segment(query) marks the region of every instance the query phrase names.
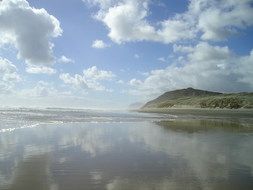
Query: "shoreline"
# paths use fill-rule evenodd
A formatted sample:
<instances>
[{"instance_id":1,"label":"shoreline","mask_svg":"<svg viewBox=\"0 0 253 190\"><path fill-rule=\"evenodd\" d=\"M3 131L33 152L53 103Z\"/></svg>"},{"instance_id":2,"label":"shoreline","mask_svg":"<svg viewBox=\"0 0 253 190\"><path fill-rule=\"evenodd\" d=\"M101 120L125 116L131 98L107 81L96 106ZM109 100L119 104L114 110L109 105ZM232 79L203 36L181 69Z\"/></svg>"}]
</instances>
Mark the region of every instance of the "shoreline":
<instances>
[{"instance_id":1,"label":"shoreline","mask_svg":"<svg viewBox=\"0 0 253 190\"><path fill-rule=\"evenodd\" d=\"M214 108L216 109L208 108L147 108L143 109L133 110L142 113L152 113L169 114L184 115L203 116L229 117L244 118L253 118L253 109L220 109Z\"/></svg>"}]
</instances>

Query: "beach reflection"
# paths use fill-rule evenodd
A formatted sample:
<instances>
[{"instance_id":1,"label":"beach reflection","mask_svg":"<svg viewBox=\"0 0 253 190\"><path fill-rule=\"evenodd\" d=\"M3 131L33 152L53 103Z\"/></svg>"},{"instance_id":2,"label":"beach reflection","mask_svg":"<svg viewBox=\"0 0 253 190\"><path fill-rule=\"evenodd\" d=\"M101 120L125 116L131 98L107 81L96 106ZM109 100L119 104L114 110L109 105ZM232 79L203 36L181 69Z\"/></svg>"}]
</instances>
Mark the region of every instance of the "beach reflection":
<instances>
[{"instance_id":1,"label":"beach reflection","mask_svg":"<svg viewBox=\"0 0 253 190\"><path fill-rule=\"evenodd\" d=\"M156 189L224 189L253 189L253 155L252 151L253 143L253 134L248 130L235 131L234 128L225 127L224 129L205 126L207 130L199 130L200 125L209 125L213 121L192 123L188 125L196 125L196 130L191 131L175 128L175 124L158 125L150 122L112 123L75 123L42 125L35 128L28 128L7 133L0 133L0 189L39 189L59 190L76 189L105 189L109 190ZM214 125L225 125L220 123L216 120ZM182 127L186 124L178 123Z\"/></svg>"}]
</instances>

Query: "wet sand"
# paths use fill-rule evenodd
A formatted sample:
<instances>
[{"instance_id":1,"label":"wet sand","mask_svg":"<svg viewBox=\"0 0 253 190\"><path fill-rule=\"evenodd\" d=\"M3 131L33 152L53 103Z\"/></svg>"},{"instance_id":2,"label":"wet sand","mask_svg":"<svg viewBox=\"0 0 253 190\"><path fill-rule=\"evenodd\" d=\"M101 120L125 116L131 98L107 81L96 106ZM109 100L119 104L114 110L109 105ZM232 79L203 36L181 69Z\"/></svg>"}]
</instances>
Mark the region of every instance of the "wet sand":
<instances>
[{"instance_id":1,"label":"wet sand","mask_svg":"<svg viewBox=\"0 0 253 190\"><path fill-rule=\"evenodd\" d=\"M68 112L69 118L63 122L57 122L61 116L67 114L60 111L49 115L42 111L38 111L31 114L12 113L10 117L6 117L6 111L2 120L2 127L7 127L13 129L0 131L0 190L67 190L71 189L76 190L133 190L137 189L154 190L183 190L187 189L194 190L210 189L235 190L241 189L248 190L253 190L253 138L252 125L241 119L234 120L230 118L206 118L180 116L176 118L161 114L158 122L159 114L145 114L133 113L120 115L96 113L74 113ZM37 123L36 127L17 127L18 120L26 123L28 122ZM79 115L88 117L90 122L77 119ZM57 114L58 120L54 119ZM139 115L141 119L136 119Z\"/></svg>"}]
</instances>

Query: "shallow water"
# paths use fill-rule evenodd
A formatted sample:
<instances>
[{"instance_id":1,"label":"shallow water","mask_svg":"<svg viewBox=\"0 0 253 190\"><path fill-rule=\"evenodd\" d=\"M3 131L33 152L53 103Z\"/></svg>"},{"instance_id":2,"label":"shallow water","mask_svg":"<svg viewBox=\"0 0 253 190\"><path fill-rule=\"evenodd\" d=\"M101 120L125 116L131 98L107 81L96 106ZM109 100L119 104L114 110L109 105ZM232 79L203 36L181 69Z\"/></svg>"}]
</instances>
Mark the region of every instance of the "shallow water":
<instances>
[{"instance_id":1,"label":"shallow water","mask_svg":"<svg viewBox=\"0 0 253 190\"><path fill-rule=\"evenodd\" d=\"M129 190L137 189L154 190L202 189L209 190L214 189L231 190L236 189L253 190L253 134L251 130L252 125L241 121L234 121L228 118L223 120L206 119L186 119L182 120L176 116L170 115L127 113L112 113L104 112L57 110L1 110L0 115L1 120L0 131L0 189L11 190L67 190L71 189L76 190L86 189ZM170 122L163 123L152 122L170 118Z\"/></svg>"}]
</instances>

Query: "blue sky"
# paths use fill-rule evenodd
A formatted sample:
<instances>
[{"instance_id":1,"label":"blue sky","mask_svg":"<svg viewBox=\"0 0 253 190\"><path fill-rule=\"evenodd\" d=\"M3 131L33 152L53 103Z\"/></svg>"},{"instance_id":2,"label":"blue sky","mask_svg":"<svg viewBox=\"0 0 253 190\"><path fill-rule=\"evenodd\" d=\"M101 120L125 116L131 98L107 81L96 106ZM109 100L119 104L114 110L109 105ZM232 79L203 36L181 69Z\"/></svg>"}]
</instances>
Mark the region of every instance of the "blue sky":
<instances>
[{"instance_id":1,"label":"blue sky","mask_svg":"<svg viewBox=\"0 0 253 190\"><path fill-rule=\"evenodd\" d=\"M166 91L189 87L225 92L253 91L253 35L253 0L238 1L230 0L181 0L177 1L171 0L74 0L70 1L54 0L47 1L29 0L3 0L0 5L0 101L2 106L65 107L98 108L125 108L130 104L136 102L144 102L157 96Z\"/></svg>"}]
</instances>

